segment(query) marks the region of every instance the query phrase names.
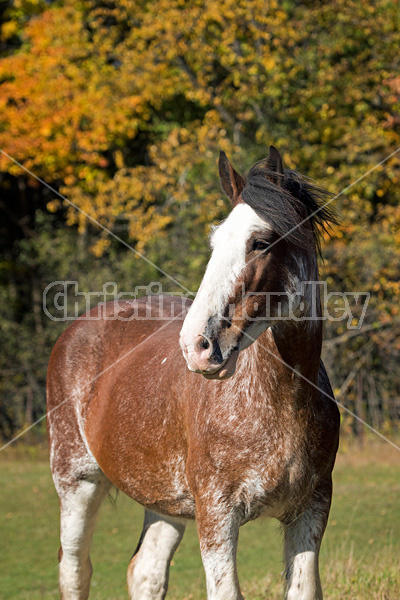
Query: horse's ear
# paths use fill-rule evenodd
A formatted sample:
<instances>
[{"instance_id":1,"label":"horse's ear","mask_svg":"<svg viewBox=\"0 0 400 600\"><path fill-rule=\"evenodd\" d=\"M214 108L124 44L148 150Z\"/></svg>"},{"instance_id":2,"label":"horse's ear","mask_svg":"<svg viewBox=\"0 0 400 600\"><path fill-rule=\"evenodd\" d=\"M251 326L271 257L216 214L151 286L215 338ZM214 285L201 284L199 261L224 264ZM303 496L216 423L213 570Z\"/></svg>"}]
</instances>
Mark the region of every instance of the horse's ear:
<instances>
[{"instance_id":1,"label":"horse's ear","mask_svg":"<svg viewBox=\"0 0 400 600\"><path fill-rule=\"evenodd\" d=\"M278 186L282 186L284 173L283 164L282 158L279 152L275 147L271 145L269 150L269 154L267 158L266 164L267 174L272 181Z\"/></svg>"},{"instance_id":2,"label":"horse's ear","mask_svg":"<svg viewBox=\"0 0 400 600\"><path fill-rule=\"evenodd\" d=\"M242 191L245 183L243 177L233 169L225 153L221 149L218 163L220 179L222 187L227 196L230 198L231 202L235 204L238 197Z\"/></svg>"}]
</instances>

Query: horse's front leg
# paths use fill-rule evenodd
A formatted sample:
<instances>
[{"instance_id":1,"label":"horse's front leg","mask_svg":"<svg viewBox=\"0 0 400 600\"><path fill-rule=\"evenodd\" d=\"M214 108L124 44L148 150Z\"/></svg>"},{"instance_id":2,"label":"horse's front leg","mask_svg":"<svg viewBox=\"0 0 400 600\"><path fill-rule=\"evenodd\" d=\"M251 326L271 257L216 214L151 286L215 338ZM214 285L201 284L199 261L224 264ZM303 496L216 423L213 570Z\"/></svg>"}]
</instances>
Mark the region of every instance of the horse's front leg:
<instances>
[{"instance_id":1,"label":"horse's front leg","mask_svg":"<svg viewBox=\"0 0 400 600\"><path fill-rule=\"evenodd\" d=\"M285 555L287 584L285 600L322 600L323 596L319 574L319 551L328 518L330 508L332 491L331 482L328 482L326 486L318 491L309 507L296 518L284 524L285 540Z\"/></svg>"},{"instance_id":2,"label":"horse's front leg","mask_svg":"<svg viewBox=\"0 0 400 600\"><path fill-rule=\"evenodd\" d=\"M196 514L201 554L206 577L207 591L207 600L242 600L237 573L236 558L239 530L239 514L235 510L220 502L213 503L212 499L209 497L196 500Z\"/></svg>"}]
</instances>

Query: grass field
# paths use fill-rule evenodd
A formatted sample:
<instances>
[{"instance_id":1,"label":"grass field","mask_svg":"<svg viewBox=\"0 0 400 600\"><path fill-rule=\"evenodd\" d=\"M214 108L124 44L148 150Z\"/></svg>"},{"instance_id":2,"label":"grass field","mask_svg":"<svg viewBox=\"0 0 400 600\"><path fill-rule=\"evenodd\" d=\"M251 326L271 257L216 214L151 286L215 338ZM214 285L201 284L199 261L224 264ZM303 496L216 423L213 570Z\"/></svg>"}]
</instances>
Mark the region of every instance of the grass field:
<instances>
[{"instance_id":1,"label":"grass field","mask_svg":"<svg viewBox=\"0 0 400 600\"><path fill-rule=\"evenodd\" d=\"M334 501L321 552L321 572L326 600L400 600L400 453L388 445L378 445L371 439L362 452L354 445L341 448L334 475ZM58 526L58 500L53 487L46 457L40 452L21 448L5 450L0 457L0 598L18 600L58 599L57 576ZM104 501L93 542L92 557L94 572L92 581L91 600L114 600L127 598L125 578L126 568L139 537L144 510L120 493L116 501ZM238 562L242 589L247 599L274 599L283 598L281 573L283 569L280 533L276 522L261 519L242 527L240 536ZM195 527L191 522L171 567L169 599L196 599L205 597L205 587Z\"/></svg>"}]
</instances>

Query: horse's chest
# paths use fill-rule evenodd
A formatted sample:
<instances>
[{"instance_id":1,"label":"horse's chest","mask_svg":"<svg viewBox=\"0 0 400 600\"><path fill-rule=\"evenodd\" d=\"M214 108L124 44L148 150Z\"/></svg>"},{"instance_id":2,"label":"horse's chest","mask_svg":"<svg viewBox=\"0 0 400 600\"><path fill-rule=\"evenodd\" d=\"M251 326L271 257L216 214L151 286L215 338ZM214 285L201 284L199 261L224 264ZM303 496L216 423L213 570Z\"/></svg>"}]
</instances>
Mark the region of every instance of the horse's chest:
<instances>
[{"instance_id":1,"label":"horse's chest","mask_svg":"<svg viewBox=\"0 0 400 600\"><path fill-rule=\"evenodd\" d=\"M292 510L293 506L298 504L301 499L306 500L311 494L314 488L316 480L316 471L314 466L310 461L306 460L300 451L297 455L295 454L281 452L265 454L265 457L259 456L253 465L244 471L239 486L240 491L237 500L241 503L245 521L255 518L261 514L278 518Z\"/></svg>"},{"instance_id":2,"label":"horse's chest","mask_svg":"<svg viewBox=\"0 0 400 600\"><path fill-rule=\"evenodd\" d=\"M280 517L289 511L302 500L306 500L311 494L315 486L318 470L316 458L310 450L307 436L301 432L301 427L291 423L291 427L268 423L259 420L243 422L241 427L221 428L207 437L204 447L204 454L197 466L200 470L208 469L210 487L221 487L221 495L226 496L228 489L232 495L232 500L241 510L244 522L262 514L270 516Z\"/></svg>"}]
</instances>

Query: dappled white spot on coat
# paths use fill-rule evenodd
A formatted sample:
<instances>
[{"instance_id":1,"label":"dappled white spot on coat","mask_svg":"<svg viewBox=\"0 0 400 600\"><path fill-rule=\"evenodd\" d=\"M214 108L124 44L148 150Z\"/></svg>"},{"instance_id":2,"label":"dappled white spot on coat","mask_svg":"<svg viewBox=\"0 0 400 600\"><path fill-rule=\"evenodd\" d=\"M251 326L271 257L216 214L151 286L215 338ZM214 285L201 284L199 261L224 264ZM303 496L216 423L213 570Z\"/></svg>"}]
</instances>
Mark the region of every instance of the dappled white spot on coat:
<instances>
[{"instance_id":1,"label":"dappled white spot on coat","mask_svg":"<svg viewBox=\"0 0 400 600\"><path fill-rule=\"evenodd\" d=\"M162 366L167 360L167 358L164 358L161 363Z\"/></svg>"}]
</instances>

